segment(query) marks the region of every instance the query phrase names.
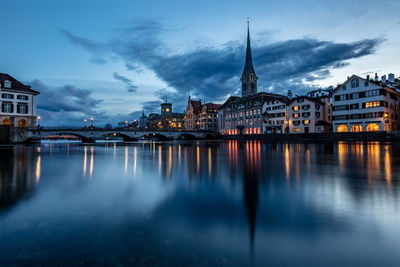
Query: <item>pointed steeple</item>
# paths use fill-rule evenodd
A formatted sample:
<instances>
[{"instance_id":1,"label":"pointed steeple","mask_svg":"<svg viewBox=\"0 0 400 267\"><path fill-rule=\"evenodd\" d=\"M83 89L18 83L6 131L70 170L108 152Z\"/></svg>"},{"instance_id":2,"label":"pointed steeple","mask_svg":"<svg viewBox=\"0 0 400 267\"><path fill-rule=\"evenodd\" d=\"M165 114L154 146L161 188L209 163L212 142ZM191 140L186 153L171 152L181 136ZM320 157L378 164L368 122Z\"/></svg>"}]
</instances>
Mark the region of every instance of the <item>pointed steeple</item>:
<instances>
[{"instance_id":1,"label":"pointed steeple","mask_svg":"<svg viewBox=\"0 0 400 267\"><path fill-rule=\"evenodd\" d=\"M250 39L249 25L249 21L247 21L248 26L247 33L247 39L246 56L244 68L243 73L241 78L242 86L242 97L245 97L257 94L257 76L254 70L252 58L252 55Z\"/></svg>"},{"instance_id":2,"label":"pointed steeple","mask_svg":"<svg viewBox=\"0 0 400 267\"><path fill-rule=\"evenodd\" d=\"M250 39L249 26L249 19L247 22L248 29L247 34L247 42L246 53L246 57L244 69L244 73L247 75L249 75L251 73L255 73L253 65L252 56Z\"/></svg>"}]
</instances>

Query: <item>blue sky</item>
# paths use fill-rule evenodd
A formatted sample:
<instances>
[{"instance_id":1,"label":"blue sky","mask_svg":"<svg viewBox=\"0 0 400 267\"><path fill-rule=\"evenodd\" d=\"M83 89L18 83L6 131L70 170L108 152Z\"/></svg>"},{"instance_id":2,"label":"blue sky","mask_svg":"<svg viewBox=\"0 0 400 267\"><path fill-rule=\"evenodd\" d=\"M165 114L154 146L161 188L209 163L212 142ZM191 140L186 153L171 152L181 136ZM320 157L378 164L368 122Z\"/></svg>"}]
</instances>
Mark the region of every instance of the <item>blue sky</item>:
<instances>
[{"instance_id":1,"label":"blue sky","mask_svg":"<svg viewBox=\"0 0 400 267\"><path fill-rule=\"evenodd\" d=\"M93 116L100 127L109 122L115 125L119 121L136 119L143 109L146 113L159 110L159 102L166 98L174 103L174 111L181 112L185 109L188 94L207 101L223 102L227 96L238 93L245 52L246 18L250 16L250 23L255 69L259 77L259 91L286 93L288 89L300 94L315 87L325 87L342 82L352 73L362 75L378 72L380 76L392 72L398 77L400 73L399 63L400 19L398 13L400 1L221 1L173 1L15 0L2 0L0 25L5 29L0 40L0 72L8 73L42 93L38 98L38 114L42 116L44 125L81 125L84 119Z\"/></svg>"}]
</instances>

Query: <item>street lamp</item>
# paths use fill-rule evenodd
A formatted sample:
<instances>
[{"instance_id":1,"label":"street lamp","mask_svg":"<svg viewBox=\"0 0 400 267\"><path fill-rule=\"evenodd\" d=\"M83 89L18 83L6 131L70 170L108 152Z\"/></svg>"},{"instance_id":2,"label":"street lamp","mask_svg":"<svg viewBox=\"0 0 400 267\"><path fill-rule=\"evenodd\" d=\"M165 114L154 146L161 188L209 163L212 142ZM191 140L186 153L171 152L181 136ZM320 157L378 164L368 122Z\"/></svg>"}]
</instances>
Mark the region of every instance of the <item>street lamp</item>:
<instances>
[{"instance_id":1,"label":"street lamp","mask_svg":"<svg viewBox=\"0 0 400 267\"><path fill-rule=\"evenodd\" d=\"M91 126L93 129L93 122L94 118L92 117L90 118L91 122Z\"/></svg>"},{"instance_id":2,"label":"street lamp","mask_svg":"<svg viewBox=\"0 0 400 267\"><path fill-rule=\"evenodd\" d=\"M37 116L38 124L38 128L40 125L41 116Z\"/></svg>"},{"instance_id":3,"label":"street lamp","mask_svg":"<svg viewBox=\"0 0 400 267\"><path fill-rule=\"evenodd\" d=\"M87 128L87 119L84 119L85 128Z\"/></svg>"}]
</instances>

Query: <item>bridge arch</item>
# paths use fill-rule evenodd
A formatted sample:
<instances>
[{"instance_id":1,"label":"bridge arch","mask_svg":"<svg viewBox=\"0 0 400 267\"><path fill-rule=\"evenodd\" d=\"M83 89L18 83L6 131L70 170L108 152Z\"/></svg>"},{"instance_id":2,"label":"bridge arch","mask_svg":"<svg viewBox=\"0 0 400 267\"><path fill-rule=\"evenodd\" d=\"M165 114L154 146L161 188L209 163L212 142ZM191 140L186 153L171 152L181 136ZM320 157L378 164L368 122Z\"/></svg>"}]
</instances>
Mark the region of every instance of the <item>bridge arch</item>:
<instances>
[{"instance_id":1,"label":"bridge arch","mask_svg":"<svg viewBox=\"0 0 400 267\"><path fill-rule=\"evenodd\" d=\"M138 139L139 138L129 136L129 135L117 132L112 132L114 133L108 133L102 136L104 137L109 136L113 136L122 137L124 142L137 141Z\"/></svg>"},{"instance_id":2,"label":"bridge arch","mask_svg":"<svg viewBox=\"0 0 400 267\"><path fill-rule=\"evenodd\" d=\"M171 139L166 136L162 134L158 133L147 133L143 135L139 138L144 138L150 140L154 139L161 140L166 140Z\"/></svg>"},{"instance_id":3,"label":"bridge arch","mask_svg":"<svg viewBox=\"0 0 400 267\"><path fill-rule=\"evenodd\" d=\"M181 139L190 140L194 140L198 138L194 135L189 133L182 133L178 135L178 138Z\"/></svg>"}]
</instances>

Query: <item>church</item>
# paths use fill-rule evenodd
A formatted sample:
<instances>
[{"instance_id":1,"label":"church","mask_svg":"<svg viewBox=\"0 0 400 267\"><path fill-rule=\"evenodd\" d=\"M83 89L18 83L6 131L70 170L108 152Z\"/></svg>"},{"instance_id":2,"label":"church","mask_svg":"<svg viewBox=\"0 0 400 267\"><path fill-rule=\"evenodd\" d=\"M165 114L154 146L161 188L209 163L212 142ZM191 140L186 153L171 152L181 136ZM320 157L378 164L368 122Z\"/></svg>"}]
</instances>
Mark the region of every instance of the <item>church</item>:
<instances>
[{"instance_id":1,"label":"church","mask_svg":"<svg viewBox=\"0 0 400 267\"><path fill-rule=\"evenodd\" d=\"M264 120L263 111L263 104L266 102L271 102L276 101L287 102L287 97L281 95L263 92L258 92L257 83L258 78L253 65L249 26L247 27L247 39L245 63L241 79L241 90L242 96L230 96L218 111L218 130L219 134L226 135L255 134L264 134L263 125Z\"/></svg>"}]
</instances>

